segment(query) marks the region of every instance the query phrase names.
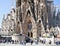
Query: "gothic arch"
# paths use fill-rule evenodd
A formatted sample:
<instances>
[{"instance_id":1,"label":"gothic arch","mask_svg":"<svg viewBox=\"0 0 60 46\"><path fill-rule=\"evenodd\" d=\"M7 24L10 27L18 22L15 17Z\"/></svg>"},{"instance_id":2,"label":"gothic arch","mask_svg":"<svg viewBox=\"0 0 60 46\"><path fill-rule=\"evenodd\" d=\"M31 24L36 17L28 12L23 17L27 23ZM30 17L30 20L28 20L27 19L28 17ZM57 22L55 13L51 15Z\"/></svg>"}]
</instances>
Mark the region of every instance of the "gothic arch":
<instances>
[{"instance_id":1,"label":"gothic arch","mask_svg":"<svg viewBox=\"0 0 60 46\"><path fill-rule=\"evenodd\" d=\"M26 10L26 14L25 21L29 16L29 20L30 19L32 23L35 23L35 21L33 17L33 15L31 11L30 7Z\"/></svg>"},{"instance_id":2,"label":"gothic arch","mask_svg":"<svg viewBox=\"0 0 60 46\"><path fill-rule=\"evenodd\" d=\"M33 33L35 30L32 29L36 27L36 24L34 18L32 17L32 12L29 9L27 10L26 16L24 21L24 23L26 23L27 30L26 31L30 37L33 37ZM30 28L31 29L30 32L28 31L28 27L30 25L31 28ZM30 25L31 23L32 25ZM29 32L29 33L28 32Z\"/></svg>"},{"instance_id":3,"label":"gothic arch","mask_svg":"<svg viewBox=\"0 0 60 46\"><path fill-rule=\"evenodd\" d=\"M32 15L31 14L29 10L27 12L26 18L28 14Z\"/></svg>"},{"instance_id":4,"label":"gothic arch","mask_svg":"<svg viewBox=\"0 0 60 46\"><path fill-rule=\"evenodd\" d=\"M31 12L28 10L26 15L25 22L27 25L32 24L33 27L34 20L32 16L31 18ZM32 20L33 20L33 21L32 22Z\"/></svg>"},{"instance_id":5,"label":"gothic arch","mask_svg":"<svg viewBox=\"0 0 60 46\"><path fill-rule=\"evenodd\" d=\"M33 15L31 11L31 9L30 6L26 9L25 16L23 19L25 20L23 20L23 23L26 23L24 24L26 28L27 27L27 23L30 22L32 23L32 28L31 31L32 33L29 34L32 34L33 36L31 37L36 38L37 37L37 27L36 27L36 24L32 14ZM28 32L27 28L26 29L25 31L26 31L26 35ZM28 4L29 5L29 4ZM26 25L25 24L26 24Z\"/></svg>"}]
</instances>

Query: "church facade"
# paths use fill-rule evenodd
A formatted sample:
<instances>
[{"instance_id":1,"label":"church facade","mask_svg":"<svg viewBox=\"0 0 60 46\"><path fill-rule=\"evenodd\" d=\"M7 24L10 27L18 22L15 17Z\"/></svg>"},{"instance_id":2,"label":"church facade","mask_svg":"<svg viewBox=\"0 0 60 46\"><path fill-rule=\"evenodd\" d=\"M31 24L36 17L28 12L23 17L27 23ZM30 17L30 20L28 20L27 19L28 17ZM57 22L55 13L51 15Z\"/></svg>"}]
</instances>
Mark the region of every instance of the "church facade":
<instances>
[{"instance_id":1,"label":"church facade","mask_svg":"<svg viewBox=\"0 0 60 46\"><path fill-rule=\"evenodd\" d=\"M48 25L48 16L47 5L46 1L47 3L47 0L16 0L16 18L17 16L16 21L17 21L16 25L17 29L16 28L17 33L22 33L28 36L29 37L33 38L37 38L37 36L42 36L43 33L44 35L44 33L49 31L47 31Z\"/></svg>"},{"instance_id":2,"label":"church facade","mask_svg":"<svg viewBox=\"0 0 60 46\"><path fill-rule=\"evenodd\" d=\"M54 27L55 25L54 23L56 22L54 18L56 18L54 17L55 16L55 11L56 9L54 9L53 0L16 0L16 9L12 8L12 10L10 11L10 13L9 13L6 18L5 17L3 17L3 21L2 21L2 32L5 32L7 35L9 34L9 35L13 35L14 33L17 33L17 34L23 34L31 38L36 38L44 35L47 35L48 34L50 36L51 32L53 36L54 31L53 31L55 28ZM53 29L51 29L53 27ZM6 33L7 31L8 33ZM53 9L52 8L53 8ZM52 32L53 32L53 33Z\"/></svg>"}]
</instances>

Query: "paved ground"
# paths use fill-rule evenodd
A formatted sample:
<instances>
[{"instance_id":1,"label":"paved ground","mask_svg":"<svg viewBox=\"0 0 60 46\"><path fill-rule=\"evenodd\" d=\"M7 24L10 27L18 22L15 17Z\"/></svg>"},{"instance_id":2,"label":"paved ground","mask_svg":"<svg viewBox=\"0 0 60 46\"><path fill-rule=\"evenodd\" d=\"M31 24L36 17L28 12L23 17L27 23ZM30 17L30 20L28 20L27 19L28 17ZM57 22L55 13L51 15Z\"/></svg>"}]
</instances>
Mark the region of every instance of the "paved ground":
<instances>
[{"instance_id":1,"label":"paved ground","mask_svg":"<svg viewBox=\"0 0 60 46\"><path fill-rule=\"evenodd\" d=\"M58 45L54 45L42 44L41 43L37 44L33 43L32 45L29 43L26 44L26 45L14 44L10 44L4 43L6 44L1 43L0 46L56 46ZM59 44L58 46L60 46Z\"/></svg>"}]
</instances>

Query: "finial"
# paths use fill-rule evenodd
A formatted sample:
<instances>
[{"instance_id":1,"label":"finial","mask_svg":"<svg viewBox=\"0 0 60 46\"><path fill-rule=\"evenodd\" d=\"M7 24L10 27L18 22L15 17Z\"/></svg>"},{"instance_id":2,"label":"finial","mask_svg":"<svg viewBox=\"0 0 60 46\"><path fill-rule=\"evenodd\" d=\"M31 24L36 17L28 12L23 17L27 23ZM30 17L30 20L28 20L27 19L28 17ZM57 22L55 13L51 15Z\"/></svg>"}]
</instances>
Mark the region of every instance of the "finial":
<instances>
[{"instance_id":1,"label":"finial","mask_svg":"<svg viewBox=\"0 0 60 46\"><path fill-rule=\"evenodd\" d=\"M5 19L5 14L3 14L3 19Z\"/></svg>"}]
</instances>

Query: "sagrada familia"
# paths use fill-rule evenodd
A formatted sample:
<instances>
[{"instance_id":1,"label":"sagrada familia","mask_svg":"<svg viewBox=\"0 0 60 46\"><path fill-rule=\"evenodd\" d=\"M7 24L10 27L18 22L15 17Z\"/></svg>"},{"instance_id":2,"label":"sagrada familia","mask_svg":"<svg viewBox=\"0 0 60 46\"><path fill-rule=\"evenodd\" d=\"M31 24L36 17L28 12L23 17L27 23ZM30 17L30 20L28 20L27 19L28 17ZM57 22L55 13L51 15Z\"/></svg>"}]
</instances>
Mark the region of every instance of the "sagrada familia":
<instances>
[{"instance_id":1,"label":"sagrada familia","mask_svg":"<svg viewBox=\"0 0 60 46\"><path fill-rule=\"evenodd\" d=\"M9 33L13 34L14 33L19 33L24 34L31 38L37 38L38 35L38 37L43 35L44 33L48 33L49 35L50 31L49 28L50 30L50 28L55 26L55 21L53 20L55 16L55 10L56 10L54 6L53 0L16 0L16 9L12 8L11 12L7 15L7 18L4 17L6 16L3 17L2 26L2 30L5 31L3 30L8 31L10 32L7 34L11 35Z\"/></svg>"},{"instance_id":2,"label":"sagrada familia","mask_svg":"<svg viewBox=\"0 0 60 46\"><path fill-rule=\"evenodd\" d=\"M48 27L49 29L48 24L48 12L51 12L49 11L48 11L48 7L47 3L49 3L49 6L51 2L52 3L54 1L41 0L17 0L16 3L16 13L17 17L16 22L17 20L17 27L16 25L17 29L18 30L16 30L19 34L20 32L29 36L30 37L37 38L35 37L40 36L44 33L47 32L48 33L49 32Z\"/></svg>"}]
</instances>

